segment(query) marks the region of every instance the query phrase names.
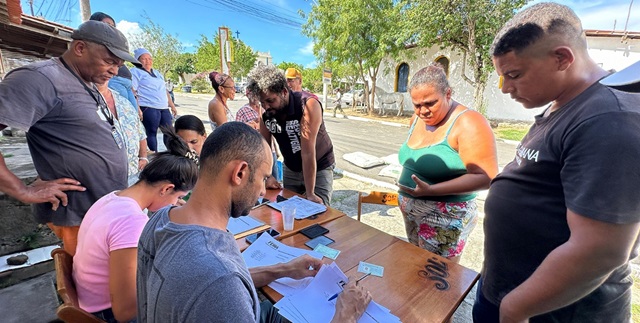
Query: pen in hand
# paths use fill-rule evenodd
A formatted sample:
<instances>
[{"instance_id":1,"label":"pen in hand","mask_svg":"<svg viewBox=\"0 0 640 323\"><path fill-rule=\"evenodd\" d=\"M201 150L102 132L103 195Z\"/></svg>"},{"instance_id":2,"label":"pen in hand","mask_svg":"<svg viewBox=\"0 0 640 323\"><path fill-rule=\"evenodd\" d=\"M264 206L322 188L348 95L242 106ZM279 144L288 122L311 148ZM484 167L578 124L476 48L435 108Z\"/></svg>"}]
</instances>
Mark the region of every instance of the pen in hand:
<instances>
[{"instance_id":1,"label":"pen in hand","mask_svg":"<svg viewBox=\"0 0 640 323\"><path fill-rule=\"evenodd\" d=\"M372 273L368 273L359 278L355 281L356 286L358 286L358 282L362 280L371 274ZM331 301L337 298L342 291L340 291L329 298L328 301Z\"/></svg>"}]
</instances>

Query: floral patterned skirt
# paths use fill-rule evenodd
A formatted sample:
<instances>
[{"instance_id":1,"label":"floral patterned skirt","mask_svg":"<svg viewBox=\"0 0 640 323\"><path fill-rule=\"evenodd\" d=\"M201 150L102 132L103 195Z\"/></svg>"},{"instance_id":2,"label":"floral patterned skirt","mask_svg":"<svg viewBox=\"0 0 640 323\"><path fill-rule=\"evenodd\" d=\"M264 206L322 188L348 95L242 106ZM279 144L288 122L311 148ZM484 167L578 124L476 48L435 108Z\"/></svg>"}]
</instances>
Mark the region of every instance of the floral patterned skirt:
<instances>
[{"instance_id":1,"label":"floral patterned skirt","mask_svg":"<svg viewBox=\"0 0 640 323\"><path fill-rule=\"evenodd\" d=\"M462 252L467 239L477 222L477 208L475 200L463 202L441 202L416 199L400 196L399 201L400 209L403 215L406 230L409 241L415 245L439 255L448 258L459 256Z\"/></svg>"}]
</instances>

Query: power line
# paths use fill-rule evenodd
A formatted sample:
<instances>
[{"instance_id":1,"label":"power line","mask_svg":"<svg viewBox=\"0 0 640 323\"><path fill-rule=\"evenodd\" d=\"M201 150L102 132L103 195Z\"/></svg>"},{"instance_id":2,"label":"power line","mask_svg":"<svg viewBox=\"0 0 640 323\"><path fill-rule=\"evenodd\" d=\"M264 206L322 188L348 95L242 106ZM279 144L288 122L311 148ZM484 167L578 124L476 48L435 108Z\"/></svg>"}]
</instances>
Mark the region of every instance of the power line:
<instances>
[{"instance_id":1,"label":"power line","mask_svg":"<svg viewBox=\"0 0 640 323\"><path fill-rule=\"evenodd\" d=\"M40 5L36 11L35 12L35 13L40 15L42 14L41 9L43 6L45 2L46 1L42 0L40 3Z\"/></svg>"},{"instance_id":2,"label":"power line","mask_svg":"<svg viewBox=\"0 0 640 323\"><path fill-rule=\"evenodd\" d=\"M232 0L201 0L207 3L218 6L216 8L210 7L203 4L188 0L185 1L216 10L221 6L236 12L243 13L261 20L267 22L284 26L296 29L300 29L304 22L301 17L291 11L275 5L270 6L280 9L278 11L274 11L269 7L252 2L240 2Z\"/></svg>"}]
</instances>

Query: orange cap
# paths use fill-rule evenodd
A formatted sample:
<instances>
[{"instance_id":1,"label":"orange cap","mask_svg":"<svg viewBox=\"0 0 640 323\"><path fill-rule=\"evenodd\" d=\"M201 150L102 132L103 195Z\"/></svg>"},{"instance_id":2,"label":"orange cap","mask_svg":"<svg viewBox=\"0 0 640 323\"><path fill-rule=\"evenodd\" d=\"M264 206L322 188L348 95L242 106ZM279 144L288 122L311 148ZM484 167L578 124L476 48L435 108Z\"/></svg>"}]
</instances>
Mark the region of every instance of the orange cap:
<instances>
[{"instance_id":1,"label":"orange cap","mask_svg":"<svg viewBox=\"0 0 640 323\"><path fill-rule=\"evenodd\" d=\"M294 68L288 68L285 73L285 77L289 79L300 78L301 78L301 73L298 69Z\"/></svg>"}]
</instances>

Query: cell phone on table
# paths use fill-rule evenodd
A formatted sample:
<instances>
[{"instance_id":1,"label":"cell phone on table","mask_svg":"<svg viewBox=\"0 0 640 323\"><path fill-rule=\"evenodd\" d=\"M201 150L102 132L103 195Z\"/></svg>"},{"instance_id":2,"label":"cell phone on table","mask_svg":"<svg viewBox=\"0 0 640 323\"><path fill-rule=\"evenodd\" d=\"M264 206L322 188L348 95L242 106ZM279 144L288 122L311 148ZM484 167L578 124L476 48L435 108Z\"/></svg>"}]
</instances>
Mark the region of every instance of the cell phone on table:
<instances>
[{"instance_id":1,"label":"cell phone on table","mask_svg":"<svg viewBox=\"0 0 640 323\"><path fill-rule=\"evenodd\" d=\"M305 245L312 249L316 249L315 248L318 244L322 244L326 246L327 246L335 242L334 240L323 235L317 237L306 242Z\"/></svg>"},{"instance_id":2,"label":"cell phone on table","mask_svg":"<svg viewBox=\"0 0 640 323\"><path fill-rule=\"evenodd\" d=\"M270 200L267 199L262 197L259 197L255 204L252 208L253 209L255 209L263 205L270 203Z\"/></svg>"},{"instance_id":3,"label":"cell phone on table","mask_svg":"<svg viewBox=\"0 0 640 323\"><path fill-rule=\"evenodd\" d=\"M257 240L260 236L266 232L274 238L280 236L280 232L279 232L276 230L273 229L270 229L257 233L252 234L247 236L245 239L247 243L251 244Z\"/></svg>"},{"instance_id":4,"label":"cell phone on table","mask_svg":"<svg viewBox=\"0 0 640 323\"><path fill-rule=\"evenodd\" d=\"M329 230L324 227L318 224L313 224L313 225L299 231L301 233L311 239L312 239L325 234L329 232Z\"/></svg>"}]
</instances>

